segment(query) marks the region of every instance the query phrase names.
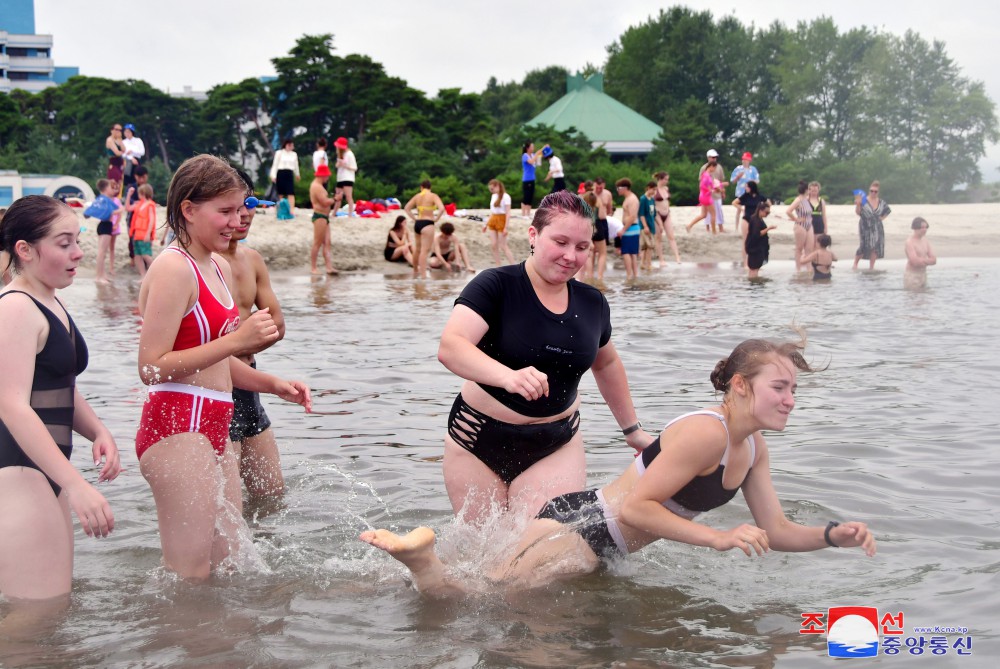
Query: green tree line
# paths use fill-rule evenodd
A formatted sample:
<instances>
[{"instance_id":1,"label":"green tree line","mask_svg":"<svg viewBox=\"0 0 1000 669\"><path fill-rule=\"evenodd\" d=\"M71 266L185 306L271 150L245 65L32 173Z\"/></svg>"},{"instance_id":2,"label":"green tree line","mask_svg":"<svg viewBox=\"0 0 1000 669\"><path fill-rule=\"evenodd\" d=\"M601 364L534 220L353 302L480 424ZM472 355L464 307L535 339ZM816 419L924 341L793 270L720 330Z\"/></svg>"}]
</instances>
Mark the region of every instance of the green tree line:
<instances>
[{"instance_id":1,"label":"green tree line","mask_svg":"<svg viewBox=\"0 0 1000 669\"><path fill-rule=\"evenodd\" d=\"M976 165L989 143L1000 140L994 103L986 96L982 83L966 79L940 42L929 42L911 31L899 36L867 28L840 31L830 18L820 18L788 27L778 22L762 28L676 6L627 29L608 49L606 63L586 66L584 72L604 71L606 92L663 127L650 155L628 160L613 158L573 128L564 132L525 124L565 93L567 70L554 66L529 72L521 82L500 83L493 77L479 94L448 87L431 97L386 73L382 65L361 54L337 55L331 34L302 36L288 54L272 59L277 76L266 82L254 79L214 86L203 101L172 97L142 81L79 77L34 95L18 91L0 97L0 166L27 172L72 174L92 182L105 173L103 141L112 122L133 122L147 145L147 164L158 199L164 199L170 174L184 159L201 151L223 156L252 171L263 191L276 141L293 135L303 165L298 201L306 201L314 138L348 136L360 165L356 197L408 197L422 178L431 178L443 199L470 208L488 204L487 180L500 178L516 196L523 142L550 143L563 160L570 184L601 175L610 182L625 175L641 188L653 171L668 170L675 204L695 201L697 171L707 148L717 148L727 169L735 166L744 150L754 152L766 195L790 198L799 179L819 180L833 202L849 201L851 191L878 177L894 202L960 201L964 186L983 181Z\"/></svg>"}]
</instances>

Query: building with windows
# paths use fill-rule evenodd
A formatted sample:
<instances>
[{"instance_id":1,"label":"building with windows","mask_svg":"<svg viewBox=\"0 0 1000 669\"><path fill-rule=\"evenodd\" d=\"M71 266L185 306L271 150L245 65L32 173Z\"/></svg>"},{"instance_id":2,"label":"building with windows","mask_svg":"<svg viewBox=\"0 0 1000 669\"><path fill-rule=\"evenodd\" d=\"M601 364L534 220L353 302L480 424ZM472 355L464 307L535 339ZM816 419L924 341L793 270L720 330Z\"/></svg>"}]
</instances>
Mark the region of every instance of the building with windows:
<instances>
[{"instance_id":1,"label":"building with windows","mask_svg":"<svg viewBox=\"0 0 1000 669\"><path fill-rule=\"evenodd\" d=\"M53 39L51 35L35 35L34 0L3 0L3 10L0 14L0 93L7 93L14 89L37 92L64 82L72 76L79 74L79 69L75 67L56 67L52 58Z\"/></svg>"},{"instance_id":2,"label":"building with windows","mask_svg":"<svg viewBox=\"0 0 1000 669\"><path fill-rule=\"evenodd\" d=\"M20 174L15 170L0 170L0 207L6 207L22 197L29 195L45 195L60 199L74 198L84 200L89 202L94 200L95 194L90 185L77 177L61 175L31 174Z\"/></svg>"}]
</instances>

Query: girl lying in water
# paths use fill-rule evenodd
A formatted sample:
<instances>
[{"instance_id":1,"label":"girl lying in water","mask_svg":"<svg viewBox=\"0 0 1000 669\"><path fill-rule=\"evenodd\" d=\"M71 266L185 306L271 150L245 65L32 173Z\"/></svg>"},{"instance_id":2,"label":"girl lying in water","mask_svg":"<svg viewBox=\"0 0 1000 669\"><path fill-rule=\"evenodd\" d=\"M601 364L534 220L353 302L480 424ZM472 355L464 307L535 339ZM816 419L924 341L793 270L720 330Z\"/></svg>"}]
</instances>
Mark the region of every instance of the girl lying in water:
<instances>
[{"instance_id":1,"label":"girl lying in water","mask_svg":"<svg viewBox=\"0 0 1000 669\"><path fill-rule=\"evenodd\" d=\"M724 551L737 547L749 556L770 551L810 551L828 547L861 547L870 558L876 551L875 540L864 523L854 521L809 528L786 519L770 478L768 446L760 430L782 431L794 406L797 371L814 371L802 356L803 343L777 343L753 339L739 344L727 359L719 361L710 377L715 389L725 394L721 405L681 416L668 423L662 432L616 480L603 488L566 494L549 501L525 529L513 555L490 574L492 580L512 589L528 589L562 578L590 573L609 560L619 559L661 538ZM450 578L434 549L435 533L423 526L402 537L386 530L365 531L359 538L389 553L412 571L418 590L431 596L442 597L466 593L467 586ZM721 531L693 521L698 514L719 507L732 499L740 488L756 522Z\"/></svg>"}]
</instances>

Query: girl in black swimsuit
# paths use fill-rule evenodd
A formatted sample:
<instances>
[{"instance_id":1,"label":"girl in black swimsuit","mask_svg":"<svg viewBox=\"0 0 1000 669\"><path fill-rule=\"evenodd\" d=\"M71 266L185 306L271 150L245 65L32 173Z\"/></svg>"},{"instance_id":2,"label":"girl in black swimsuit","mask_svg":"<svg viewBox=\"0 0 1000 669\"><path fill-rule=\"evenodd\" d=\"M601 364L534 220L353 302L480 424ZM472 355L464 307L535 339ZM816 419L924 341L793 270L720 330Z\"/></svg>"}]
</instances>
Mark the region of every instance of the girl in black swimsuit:
<instances>
[{"instance_id":1,"label":"girl in black swimsuit","mask_svg":"<svg viewBox=\"0 0 1000 669\"><path fill-rule=\"evenodd\" d=\"M688 414L668 424L657 439L618 479L601 489L565 494L550 501L525 529L515 551L489 575L490 581L514 590L542 586L557 579L593 572L607 561L619 559L661 538L726 551L737 548L749 556L773 550L802 552L832 547L861 547L868 556L876 554L875 540L864 523L854 521L809 527L792 522L785 516L771 480L768 447L761 430L782 431L794 406L797 371L814 371L800 353L805 343L776 343L763 340L746 340L716 366L710 377L714 388L723 395L722 405ZM434 532L425 526L401 537L385 530L365 531L359 538L387 552L412 570L417 588L430 596L443 597L463 594L472 588L454 579L434 551ZM720 530L693 520L697 513L722 506L740 489L756 523Z\"/></svg>"},{"instance_id":2,"label":"girl in black swimsuit","mask_svg":"<svg viewBox=\"0 0 1000 669\"><path fill-rule=\"evenodd\" d=\"M98 481L113 480L121 470L116 442L75 386L76 377L87 367L88 353L83 338L55 293L71 284L82 255L78 242L80 227L76 214L66 205L48 196L31 195L14 202L0 223L0 246L6 251L17 274L0 296L0 337L4 352L0 368L0 508L4 511L0 549L0 593L9 598L29 600L47 599L67 595L71 586L73 559L71 508L88 535L108 536L114 526L114 518L106 499L70 464L73 430L93 442L93 461L101 467Z\"/></svg>"}]
</instances>

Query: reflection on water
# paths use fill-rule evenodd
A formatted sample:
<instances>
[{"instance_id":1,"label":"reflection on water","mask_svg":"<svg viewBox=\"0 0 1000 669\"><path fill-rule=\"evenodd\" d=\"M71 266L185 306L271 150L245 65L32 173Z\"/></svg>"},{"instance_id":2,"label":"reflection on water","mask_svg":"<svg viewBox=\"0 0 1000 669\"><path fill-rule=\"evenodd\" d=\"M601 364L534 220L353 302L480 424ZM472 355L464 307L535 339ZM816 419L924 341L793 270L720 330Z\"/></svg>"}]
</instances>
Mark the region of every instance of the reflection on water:
<instances>
[{"instance_id":1,"label":"reflection on water","mask_svg":"<svg viewBox=\"0 0 1000 669\"><path fill-rule=\"evenodd\" d=\"M436 362L438 335L467 276L416 282L399 276L275 277L287 321L286 339L259 358L262 370L306 380L314 390L316 414L267 398L289 487L284 500L245 509L263 567L223 576L200 588L178 583L160 569L155 512L148 488L138 472L132 441L144 394L135 371L137 282L122 279L107 287L80 280L63 298L91 345L92 363L79 385L117 437L126 470L117 482L101 486L116 512L117 531L103 542L77 536L76 578L71 606L54 628L28 644L0 640L0 662L4 667L207 666L311 667L316 666L674 666L829 667L824 638L798 634L801 613L850 603L904 611L908 625L967 625L981 654L996 641L1000 604L976 593L995 591L1000 552L996 488L1000 364L993 352L999 318L1000 261L942 261L919 292L903 290L902 263L886 262L874 273L837 266L833 281L815 283L779 261L764 267L765 280L751 283L732 265L672 267L626 286L615 273L606 277L616 345L626 365L641 419L651 426L715 400L707 375L719 358L748 336L788 337L792 323L807 328L812 358L830 369L800 379L796 410L785 433L769 435L775 484L786 513L799 522L821 525L834 518L869 521L880 542L879 556L868 561L857 550L768 555L761 559L674 544L654 545L607 572L508 598L488 592L456 603L430 602L416 594L401 566L355 538L361 530L376 526L402 530L425 524L440 529L440 549L456 570L475 580L512 534L499 523L480 532L454 523L439 468L445 420L460 382ZM590 484L604 484L633 459L589 375L581 386ZM706 523L723 528L751 520L740 496L732 503L705 516ZM81 439L73 459L90 481L97 477Z\"/></svg>"}]
</instances>

